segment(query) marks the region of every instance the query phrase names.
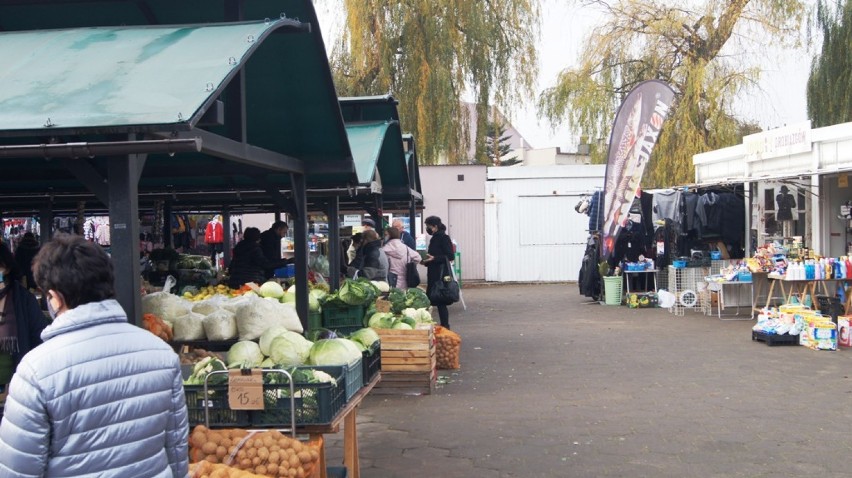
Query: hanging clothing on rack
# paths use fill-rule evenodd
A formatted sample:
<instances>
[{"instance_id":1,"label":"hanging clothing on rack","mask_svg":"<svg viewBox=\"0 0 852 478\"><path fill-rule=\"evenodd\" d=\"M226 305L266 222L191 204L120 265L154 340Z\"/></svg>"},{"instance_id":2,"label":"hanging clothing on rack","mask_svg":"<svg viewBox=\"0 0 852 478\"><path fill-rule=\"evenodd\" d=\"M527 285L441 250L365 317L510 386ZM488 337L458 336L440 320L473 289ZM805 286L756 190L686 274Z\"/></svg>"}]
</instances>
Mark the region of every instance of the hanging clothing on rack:
<instances>
[{"instance_id":1,"label":"hanging clothing on rack","mask_svg":"<svg viewBox=\"0 0 852 478\"><path fill-rule=\"evenodd\" d=\"M600 246L599 241L599 237L595 234L589 236L585 253L582 261L578 279L578 283L580 294L598 301L601 296L601 283L602 281L598 267L599 253Z\"/></svg>"},{"instance_id":2,"label":"hanging clothing on rack","mask_svg":"<svg viewBox=\"0 0 852 478\"><path fill-rule=\"evenodd\" d=\"M601 191L595 191L592 195L587 212L590 218L588 227L589 231L599 231L603 223L603 196Z\"/></svg>"},{"instance_id":3,"label":"hanging clothing on rack","mask_svg":"<svg viewBox=\"0 0 852 478\"><path fill-rule=\"evenodd\" d=\"M678 190L664 191L656 192L653 197L653 219L654 223L667 219L677 224L682 224L683 221L681 204L682 200L682 191Z\"/></svg>"}]
</instances>

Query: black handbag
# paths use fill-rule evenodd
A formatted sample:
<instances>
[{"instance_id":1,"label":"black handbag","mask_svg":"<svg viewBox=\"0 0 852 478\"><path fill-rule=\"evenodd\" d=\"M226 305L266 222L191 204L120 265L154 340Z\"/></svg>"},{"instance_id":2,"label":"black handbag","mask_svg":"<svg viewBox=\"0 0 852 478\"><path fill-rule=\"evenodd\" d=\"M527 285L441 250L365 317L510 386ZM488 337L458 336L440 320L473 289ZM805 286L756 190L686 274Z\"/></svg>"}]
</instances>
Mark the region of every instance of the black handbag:
<instances>
[{"instance_id":1,"label":"black handbag","mask_svg":"<svg viewBox=\"0 0 852 478\"><path fill-rule=\"evenodd\" d=\"M448 259L444 264L442 264L440 277L430 285L428 297L433 305L450 305L460 300L460 289L458 283L452 274Z\"/></svg>"},{"instance_id":2,"label":"black handbag","mask_svg":"<svg viewBox=\"0 0 852 478\"><path fill-rule=\"evenodd\" d=\"M407 261L405 274L407 287L412 288L419 286L421 282L419 273L416 262L410 262L408 247L407 249L406 256Z\"/></svg>"}]
</instances>

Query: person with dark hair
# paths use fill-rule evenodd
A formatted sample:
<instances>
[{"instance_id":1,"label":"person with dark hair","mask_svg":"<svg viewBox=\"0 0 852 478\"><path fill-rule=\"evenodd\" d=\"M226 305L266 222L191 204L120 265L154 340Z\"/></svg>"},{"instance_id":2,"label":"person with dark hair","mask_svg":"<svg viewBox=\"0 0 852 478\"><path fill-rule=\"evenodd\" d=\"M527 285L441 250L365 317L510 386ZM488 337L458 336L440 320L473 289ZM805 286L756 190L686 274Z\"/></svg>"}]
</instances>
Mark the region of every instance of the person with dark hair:
<instances>
[{"instance_id":1,"label":"person with dark hair","mask_svg":"<svg viewBox=\"0 0 852 478\"><path fill-rule=\"evenodd\" d=\"M14 256L6 245L0 243L0 389L5 390L23 356L42 342L40 335L42 331L49 323L43 313L35 297L19 281L21 274Z\"/></svg>"},{"instance_id":2,"label":"person with dark hair","mask_svg":"<svg viewBox=\"0 0 852 478\"><path fill-rule=\"evenodd\" d=\"M293 262L293 259L282 259L281 254L281 241L287 234L289 227L285 221L275 221L269 229L261 233L260 240L260 246L263 253L267 260L271 263L285 264ZM265 271L266 277L271 277L274 273L274 269L268 269Z\"/></svg>"},{"instance_id":3,"label":"person with dark hair","mask_svg":"<svg viewBox=\"0 0 852 478\"><path fill-rule=\"evenodd\" d=\"M259 285L266 281L272 275L267 273L287 264L286 259L269 260L264 254L260 244L261 236L260 229L253 227L249 227L244 230L243 239L234 247L232 260L229 266L229 287L238 288L247 283L253 282Z\"/></svg>"},{"instance_id":4,"label":"person with dark hair","mask_svg":"<svg viewBox=\"0 0 852 478\"><path fill-rule=\"evenodd\" d=\"M25 282L23 285L28 289L35 289L37 288L32 271L32 262L35 256L38 252L40 248L40 244L32 232L28 232L23 235L14 252L15 260Z\"/></svg>"},{"instance_id":5,"label":"person with dark hair","mask_svg":"<svg viewBox=\"0 0 852 478\"><path fill-rule=\"evenodd\" d=\"M430 293L434 283L442 278L445 266L452 267L450 263L454 260L455 256L453 245L451 239L446 233L446 227L442 222L440 218L436 216L431 216L426 218L424 222L427 232L431 237L427 251L427 257L420 262L427 266L427 295ZM438 311L441 325L449 330L449 314L447 304L434 304Z\"/></svg>"},{"instance_id":6,"label":"person with dark hair","mask_svg":"<svg viewBox=\"0 0 852 478\"><path fill-rule=\"evenodd\" d=\"M49 312L55 320L40 333L44 342L24 356L11 382L0 433L0 476L66 477L83 476L141 476L163 478L188 476L188 421L179 358L168 344L144 329L128 323L126 313L114 298L114 274L111 260L101 247L78 236L61 234L43 246L34 260L34 277L45 294Z\"/></svg>"},{"instance_id":7,"label":"person with dark hair","mask_svg":"<svg viewBox=\"0 0 852 478\"><path fill-rule=\"evenodd\" d=\"M382 242L376 230L372 229L367 229L362 234L363 243L359 249L355 258L348 268L347 275L350 277L362 277L375 281L387 281L388 265L388 259L385 253L382 249Z\"/></svg>"}]
</instances>

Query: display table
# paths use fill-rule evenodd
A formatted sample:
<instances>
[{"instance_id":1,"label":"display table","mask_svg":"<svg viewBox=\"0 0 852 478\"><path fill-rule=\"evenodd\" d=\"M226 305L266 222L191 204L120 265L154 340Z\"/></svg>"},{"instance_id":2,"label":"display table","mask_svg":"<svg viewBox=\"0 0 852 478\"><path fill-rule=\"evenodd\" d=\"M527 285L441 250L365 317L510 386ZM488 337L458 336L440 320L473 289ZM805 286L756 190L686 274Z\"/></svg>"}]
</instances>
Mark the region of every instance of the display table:
<instances>
[{"instance_id":1,"label":"display table","mask_svg":"<svg viewBox=\"0 0 852 478\"><path fill-rule=\"evenodd\" d=\"M817 288L821 288L823 295L832 296L826 283L846 280L848 279L823 279L817 280L813 279L807 280L788 280L780 277L769 275L768 278L770 284L765 305L766 309L770 307L776 285L780 290L784 305L790 302L793 295L810 296L812 301L812 308L816 308L816 298Z\"/></svg>"},{"instance_id":2,"label":"display table","mask_svg":"<svg viewBox=\"0 0 852 478\"><path fill-rule=\"evenodd\" d=\"M622 271L625 276L626 286L626 293L629 294L631 293L630 287L631 279L631 275L634 275L636 277L642 277L639 275L644 275L645 279L645 292L657 292L657 284L656 279L658 270L654 269L652 270L630 271ZM653 286L653 290L650 290L647 285L649 276L651 278Z\"/></svg>"},{"instance_id":3,"label":"display table","mask_svg":"<svg viewBox=\"0 0 852 478\"><path fill-rule=\"evenodd\" d=\"M312 439L325 434L339 433L342 423L344 432L343 446L344 450L344 465L348 472L347 476L351 478L360 478L360 469L357 430L356 426L357 418L357 411L363 400L381 379L381 372L378 372L369 383L365 384L349 401L332 422L326 425L309 425L297 427L297 433L308 433ZM319 473L313 473L320 478L327 478L327 467L325 457L324 443L318 463Z\"/></svg>"},{"instance_id":4,"label":"display table","mask_svg":"<svg viewBox=\"0 0 852 478\"><path fill-rule=\"evenodd\" d=\"M754 281L717 281L706 278L708 291L717 293L717 317L721 320L752 320L754 317ZM726 308L725 303L725 287L747 287L749 291L749 304L748 302L749 317L739 317L741 303L738 302L736 306L736 313L731 315L723 315L722 310ZM712 304L709 309L712 316Z\"/></svg>"}]
</instances>

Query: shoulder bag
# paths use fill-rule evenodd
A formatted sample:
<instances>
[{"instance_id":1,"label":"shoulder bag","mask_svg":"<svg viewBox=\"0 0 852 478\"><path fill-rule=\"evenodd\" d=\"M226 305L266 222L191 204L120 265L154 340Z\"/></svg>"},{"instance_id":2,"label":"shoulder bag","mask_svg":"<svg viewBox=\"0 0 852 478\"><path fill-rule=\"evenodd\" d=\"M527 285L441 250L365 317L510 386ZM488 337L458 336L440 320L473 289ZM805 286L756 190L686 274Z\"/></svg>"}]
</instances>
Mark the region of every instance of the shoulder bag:
<instances>
[{"instance_id":1,"label":"shoulder bag","mask_svg":"<svg viewBox=\"0 0 852 478\"><path fill-rule=\"evenodd\" d=\"M417 263L410 261L410 248L406 247L406 260L407 260L405 273L407 288L413 288L418 286L421 282L419 272L417 267Z\"/></svg>"},{"instance_id":2,"label":"shoulder bag","mask_svg":"<svg viewBox=\"0 0 852 478\"><path fill-rule=\"evenodd\" d=\"M460 300L460 290L459 285L452 273L448 259L446 259L444 264L441 265L441 273L436 281L430 284L428 297L433 305L450 305Z\"/></svg>"}]
</instances>

